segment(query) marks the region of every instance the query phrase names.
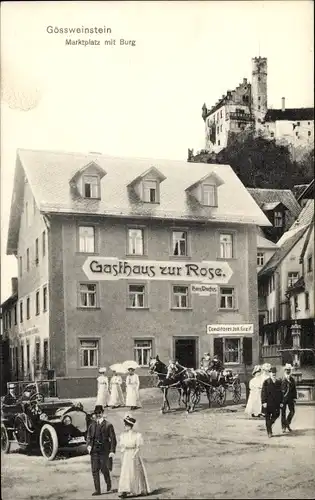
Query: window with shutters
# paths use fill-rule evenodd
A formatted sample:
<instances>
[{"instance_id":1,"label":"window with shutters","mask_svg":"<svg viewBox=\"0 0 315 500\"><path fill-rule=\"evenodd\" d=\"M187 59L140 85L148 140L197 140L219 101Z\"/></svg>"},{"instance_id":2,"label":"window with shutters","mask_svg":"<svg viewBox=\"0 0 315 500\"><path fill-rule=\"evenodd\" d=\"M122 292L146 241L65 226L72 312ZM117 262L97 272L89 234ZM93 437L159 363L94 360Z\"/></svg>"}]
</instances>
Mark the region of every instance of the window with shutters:
<instances>
[{"instance_id":1,"label":"window with shutters","mask_svg":"<svg viewBox=\"0 0 315 500\"><path fill-rule=\"evenodd\" d=\"M99 344L98 340L80 340L80 366L83 368L95 368L98 366L99 348Z\"/></svg>"},{"instance_id":2,"label":"window with shutters","mask_svg":"<svg viewBox=\"0 0 315 500\"><path fill-rule=\"evenodd\" d=\"M40 360L41 362L40 355L40 340L36 340L35 347L35 370L38 371L40 370Z\"/></svg>"},{"instance_id":3,"label":"window with shutters","mask_svg":"<svg viewBox=\"0 0 315 500\"><path fill-rule=\"evenodd\" d=\"M243 340L243 363L246 365L251 365L252 363L252 338L250 337L244 337Z\"/></svg>"},{"instance_id":4,"label":"window with shutters","mask_svg":"<svg viewBox=\"0 0 315 500\"><path fill-rule=\"evenodd\" d=\"M48 369L49 365L49 358L48 345L48 341L46 338L43 343L43 367L45 370Z\"/></svg>"},{"instance_id":5,"label":"window with shutters","mask_svg":"<svg viewBox=\"0 0 315 500\"><path fill-rule=\"evenodd\" d=\"M223 359L224 364L239 363L240 363L240 338L225 338L224 341L224 361Z\"/></svg>"}]
</instances>

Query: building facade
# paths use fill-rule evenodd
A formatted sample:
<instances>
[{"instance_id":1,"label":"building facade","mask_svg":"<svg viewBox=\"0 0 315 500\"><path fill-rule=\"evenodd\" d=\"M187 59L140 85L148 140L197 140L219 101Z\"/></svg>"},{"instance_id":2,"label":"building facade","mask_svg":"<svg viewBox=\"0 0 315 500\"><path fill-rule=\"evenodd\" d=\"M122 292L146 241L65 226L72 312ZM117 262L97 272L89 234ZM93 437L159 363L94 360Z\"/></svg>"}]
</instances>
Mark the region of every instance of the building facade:
<instances>
[{"instance_id":1,"label":"building facade","mask_svg":"<svg viewBox=\"0 0 315 500\"><path fill-rule=\"evenodd\" d=\"M21 262L18 317L20 345L30 345L30 357L34 360L33 375L42 376L45 369L54 370L61 393L78 390L82 396L97 373L98 367L134 358L140 365L140 375L147 375L149 357L158 354L163 362L175 357L186 366L197 367L204 351L217 352L225 363L240 371L258 361L257 275L256 271L257 225L271 224L229 166L196 164L192 170L186 162L137 159L120 159L103 156L41 152L18 150L7 253L14 253Z\"/></svg>"},{"instance_id":2,"label":"building facade","mask_svg":"<svg viewBox=\"0 0 315 500\"><path fill-rule=\"evenodd\" d=\"M312 237L314 233L314 203L310 200L290 230L285 233L278 243L278 247L272 257L258 273L259 305L259 315L262 350L262 359L280 365L286 362L293 363L293 353L286 350L294 348L292 329L297 322L301 331L300 344L301 349L313 349L313 353L303 354L301 361L306 378L310 378L311 367L315 367L314 307L314 277L313 273L314 251L314 243ZM312 376L314 379L315 371Z\"/></svg>"}]
</instances>

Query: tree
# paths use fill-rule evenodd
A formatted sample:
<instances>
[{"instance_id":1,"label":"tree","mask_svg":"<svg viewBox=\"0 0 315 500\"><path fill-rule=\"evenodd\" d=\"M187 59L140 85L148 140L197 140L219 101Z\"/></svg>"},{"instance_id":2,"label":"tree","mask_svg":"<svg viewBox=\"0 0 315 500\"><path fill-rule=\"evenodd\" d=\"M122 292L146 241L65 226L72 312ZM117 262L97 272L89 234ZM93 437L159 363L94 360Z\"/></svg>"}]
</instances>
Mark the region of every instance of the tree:
<instances>
[{"instance_id":1,"label":"tree","mask_svg":"<svg viewBox=\"0 0 315 500\"><path fill-rule=\"evenodd\" d=\"M216 154L203 151L193 157L190 156L189 161L209 163L214 163L229 164L246 187L289 189L298 184L309 183L314 175L313 171L314 159L314 150L304 154L300 163L292 160L288 145L280 145L273 141L268 140L260 136L254 136L252 131L245 131L238 134L230 134L227 147Z\"/></svg>"}]
</instances>

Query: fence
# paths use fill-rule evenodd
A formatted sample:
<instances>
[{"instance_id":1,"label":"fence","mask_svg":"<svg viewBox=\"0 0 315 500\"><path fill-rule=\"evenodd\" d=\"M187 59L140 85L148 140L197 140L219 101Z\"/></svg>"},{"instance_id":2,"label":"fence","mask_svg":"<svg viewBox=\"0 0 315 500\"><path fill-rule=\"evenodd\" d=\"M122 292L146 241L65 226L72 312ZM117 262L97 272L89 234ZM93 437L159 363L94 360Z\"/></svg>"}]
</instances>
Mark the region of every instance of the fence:
<instances>
[{"instance_id":1,"label":"fence","mask_svg":"<svg viewBox=\"0 0 315 500\"><path fill-rule=\"evenodd\" d=\"M25 381L7 382L7 389L9 385L14 385L15 389L15 393L17 397L21 396L24 391L26 390L27 386L36 387L37 392L41 393L45 397L57 397L57 387L56 380L43 380L39 381L33 382Z\"/></svg>"}]
</instances>

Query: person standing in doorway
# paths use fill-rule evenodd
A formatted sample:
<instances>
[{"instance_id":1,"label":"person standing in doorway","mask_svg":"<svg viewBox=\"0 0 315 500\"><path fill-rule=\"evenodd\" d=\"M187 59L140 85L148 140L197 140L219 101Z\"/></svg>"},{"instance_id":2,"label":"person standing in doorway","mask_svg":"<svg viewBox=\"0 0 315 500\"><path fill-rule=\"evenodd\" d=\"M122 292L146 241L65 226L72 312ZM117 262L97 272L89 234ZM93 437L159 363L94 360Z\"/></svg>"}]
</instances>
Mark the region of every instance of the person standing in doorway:
<instances>
[{"instance_id":1,"label":"person standing in doorway","mask_svg":"<svg viewBox=\"0 0 315 500\"><path fill-rule=\"evenodd\" d=\"M112 470L112 462L115 455L117 442L113 425L106 420L103 415L103 408L101 405L97 405L94 411L95 419L89 426L87 434L87 449L91 458L91 467L95 490L92 496L101 495L100 478L100 471L102 472L107 486L107 492L111 491L112 484L111 483L110 471Z\"/></svg>"},{"instance_id":2,"label":"person standing in doorway","mask_svg":"<svg viewBox=\"0 0 315 500\"><path fill-rule=\"evenodd\" d=\"M276 367L271 367L270 372L270 378L266 379L263 383L261 393L261 399L265 414L266 428L268 437L271 438L273 434L272 431L272 427L275 422L280 415L280 409L283 405L282 402L283 398L282 389L282 385L281 380L276 378Z\"/></svg>"},{"instance_id":3,"label":"person standing in doorway","mask_svg":"<svg viewBox=\"0 0 315 500\"><path fill-rule=\"evenodd\" d=\"M287 363L284 367L284 375L282 379L283 402L283 406L281 410L281 418L282 430L284 433L287 429L290 433L292 430L290 426L295 413L295 404L297 397L297 392L295 380L291 374L292 372L292 365ZM286 416L287 408L288 406L289 412L287 416Z\"/></svg>"},{"instance_id":4,"label":"person standing in doorway","mask_svg":"<svg viewBox=\"0 0 315 500\"><path fill-rule=\"evenodd\" d=\"M106 370L107 369L103 367L99 369L99 375L97 379L97 394L96 405L101 405L99 406L107 407L108 405L109 393L109 386L108 377L105 376Z\"/></svg>"},{"instance_id":5,"label":"person standing in doorway","mask_svg":"<svg viewBox=\"0 0 315 500\"><path fill-rule=\"evenodd\" d=\"M139 394L140 382L138 375L135 373L135 369L130 367L128 370L128 374L126 378L126 406L129 406L131 410L134 410L141 407L140 396Z\"/></svg>"}]
</instances>

